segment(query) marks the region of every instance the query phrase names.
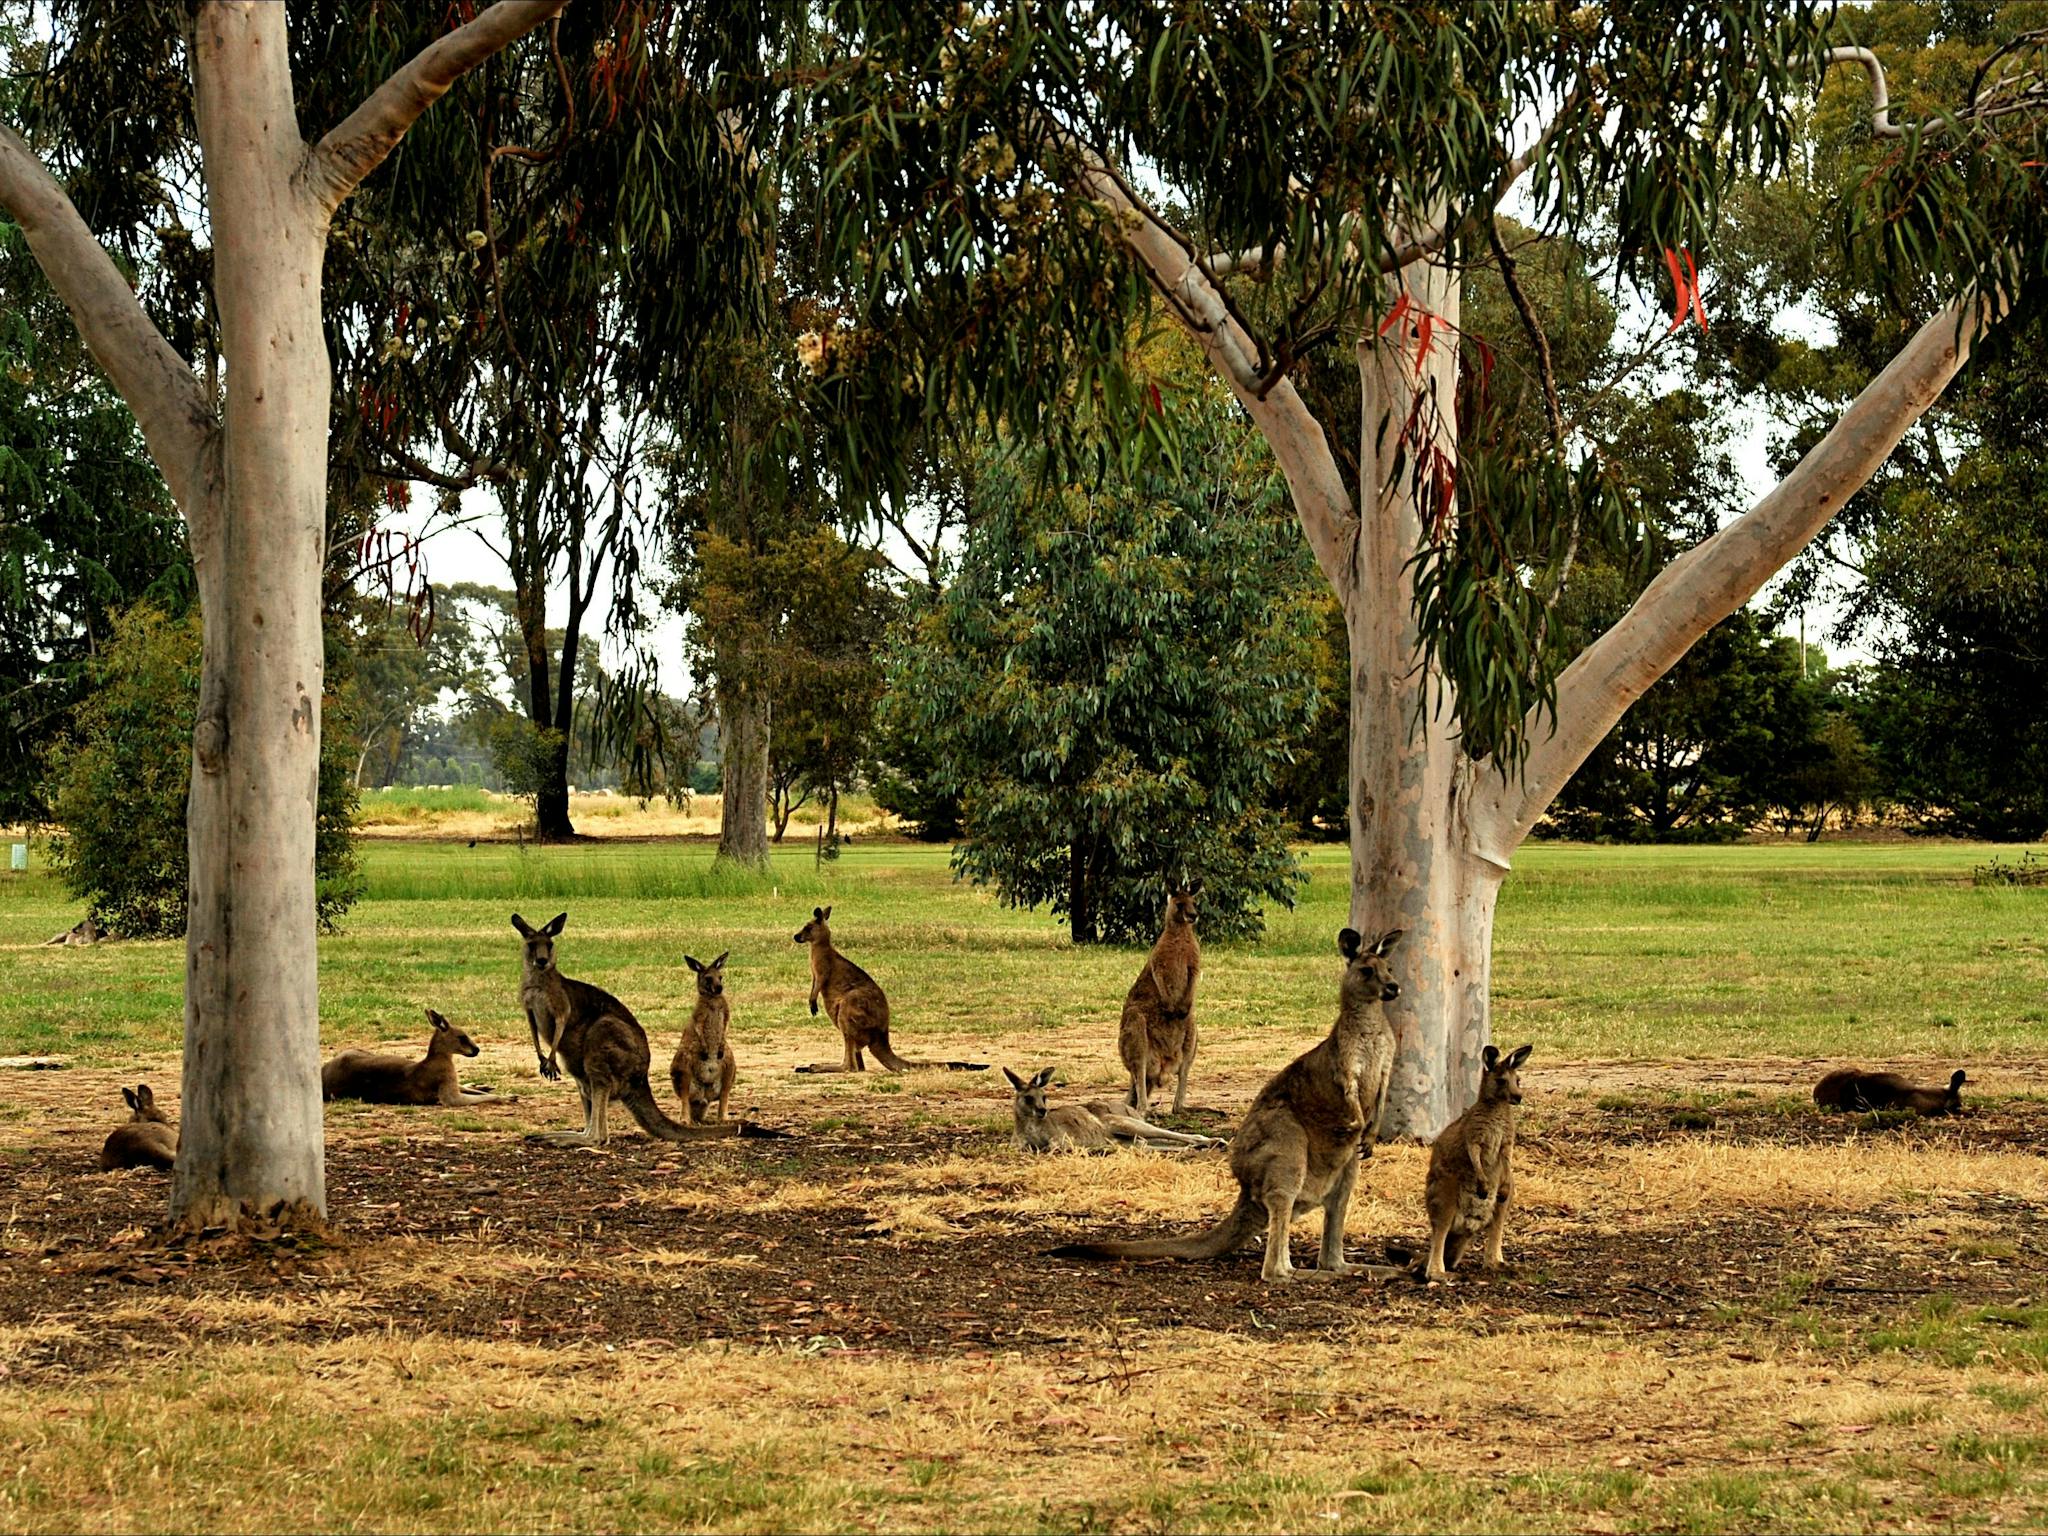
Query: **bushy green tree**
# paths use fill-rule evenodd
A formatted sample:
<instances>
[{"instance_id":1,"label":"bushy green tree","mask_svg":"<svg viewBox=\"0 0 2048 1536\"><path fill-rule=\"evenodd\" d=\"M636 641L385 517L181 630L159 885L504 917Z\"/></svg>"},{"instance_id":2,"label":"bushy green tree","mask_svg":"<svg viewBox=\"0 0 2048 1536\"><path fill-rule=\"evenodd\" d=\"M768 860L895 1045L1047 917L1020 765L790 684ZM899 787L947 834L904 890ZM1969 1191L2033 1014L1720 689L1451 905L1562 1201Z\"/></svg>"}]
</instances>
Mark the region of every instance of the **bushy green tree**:
<instances>
[{"instance_id":1,"label":"bushy green tree","mask_svg":"<svg viewBox=\"0 0 2048 1536\"><path fill-rule=\"evenodd\" d=\"M1276 778L1317 709L1312 648L1317 618L1306 565L1269 460L1229 407L1199 395L1188 403L1181 454L1092 486L1044 482L1030 460L1009 460L982 477L973 530L954 581L891 665L889 685L938 759L931 786L962 798L966 836L954 855L958 872L995 887L1005 902L1063 913L1075 942L1148 940L1155 933L1168 880L1204 879L1203 927L1210 935L1256 933L1262 901L1288 902L1302 877L1270 800Z\"/></svg>"},{"instance_id":2,"label":"bushy green tree","mask_svg":"<svg viewBox=\"0 0 2048 1536\"><path fill-rule=\"evenodd\" d=\"M51 756L50 799L63 833L54 843L53 862L61 877L105 930L121 937L170 937L184 932L189 868L186 822L194 726L200 690L201 634L197 612L178 619L140 604L114 620L110 641L93 661L91 690L75 712L72 731ZM332 696L322 704L328 718L320 763L316 853L317 906L321 923L330 928L361 892L361 878L349 835L354 812L353 749L346 706Z\"/></svg>"}]
</instances>

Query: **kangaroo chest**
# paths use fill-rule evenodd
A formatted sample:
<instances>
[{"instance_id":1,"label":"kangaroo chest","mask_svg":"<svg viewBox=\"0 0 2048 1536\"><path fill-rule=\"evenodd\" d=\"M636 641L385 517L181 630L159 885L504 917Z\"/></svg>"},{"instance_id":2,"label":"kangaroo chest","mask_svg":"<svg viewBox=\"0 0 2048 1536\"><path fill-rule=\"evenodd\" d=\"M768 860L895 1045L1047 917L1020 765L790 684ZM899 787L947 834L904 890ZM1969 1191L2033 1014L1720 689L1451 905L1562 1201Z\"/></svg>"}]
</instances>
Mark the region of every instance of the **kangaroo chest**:
<instances>
[{"instance_id":1,"label":"kangaroo chest","mask_svg":"<svg viewBox=\"0 0 2048 1536\"><path fill-rule=\"evenodd\" d=\"M521 978L520 999L522 1007L530 1016L556 1020L565 1018L569 1011L566 989L561 986L559 976L552 972L526 974Z\"/></svg>"},{"instance_id":2,"label":"kangaroo chest","mask_svg":"<svg viewBox=\"0 0 2048 1536\"><path fill-rule=\"evenodd\" d=\"M1469 1230L1489 1224L1502 1195L1502 1185L1510 1166L1515 1136L1512 1125L1503 1121L1494 1121L1474 1128L1468 1138L1483 1178L1464 1182L1460 1195L1459 1226Z\"/></svg>"}]
</instances>

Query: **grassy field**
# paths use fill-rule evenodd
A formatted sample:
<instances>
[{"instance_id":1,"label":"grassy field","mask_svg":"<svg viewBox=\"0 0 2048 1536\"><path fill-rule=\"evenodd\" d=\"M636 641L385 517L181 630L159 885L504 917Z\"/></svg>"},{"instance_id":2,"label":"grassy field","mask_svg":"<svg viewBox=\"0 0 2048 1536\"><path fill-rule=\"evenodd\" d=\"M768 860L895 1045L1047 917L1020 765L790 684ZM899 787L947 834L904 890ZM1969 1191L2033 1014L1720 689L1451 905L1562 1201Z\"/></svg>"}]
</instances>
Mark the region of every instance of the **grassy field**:
<instances>
[{"instance_id":1,"label":"grassy field","mask_svg":"<svg viewBox=\"0 0 2048 1536\"><path fill-rule=\"evenodd\" d=\"M2037 1528L2048 1522L2048 891L1972 886L1986 848L1928 844L1651 850L1532 847L1501 903L1496 1034L1535 1041L1507 1272L1434 1289L1358 1282L1262 1287L1256 1250L1214 1264L1074 1265L1039 1256L1081 1232L1189 1229L1223 1209L1231 1181L1217 1156L1028 1159L1007 1146L1008 1097L995 1073L799 1078L790 1066L838 1057L790 935L813 904L831 903L840 943L890 987L900 1051L1060 1068L1070 1092L1114 1083L1114 1017L1137 954L1072 949L1059 926L950 880L943 850L857 843L834 867L791 853L762 881L715 873L701 844L635 843L548 849L415 841L367 844L368 897L321 947L326 1045L420 1042L423 1006L449 1013L485 1046L471 1073L520 1101L447 1113L334 1105L328 1119L333 1248L217 1252L159 1246L160 1179L93 1171L123 1083L147 1077L175 1109L182 945L39 946L78 915L41 872L0 878L0 1055L62 1053L70 1070L0 1075L0 1530L168 1528L1238 1530L1879 1530ZM799 1139L677 1150L631 1136L600 1153L532 1148L518 1133L576 1122L574 1088L537 1079L516 1004L519 944L506 918L570 912L562 964L626 997L653 1036L658 1078L690 1002L681 956L728 949L742 1106ZM1328 1027L1345 863L1319 849L1301 906L1271 915L1263 942L1207 950L1191 1125L1227 1126L1270 1071ZM1816 1114L1805 1096L1822 1063L1848 1057L1973 1078L1962 1120L1885 1126ZM1386 1147L1367 1166L1348 1231L1356 1250L1419 1235L1422 1149Z\"/></svg>"}]
</instances>

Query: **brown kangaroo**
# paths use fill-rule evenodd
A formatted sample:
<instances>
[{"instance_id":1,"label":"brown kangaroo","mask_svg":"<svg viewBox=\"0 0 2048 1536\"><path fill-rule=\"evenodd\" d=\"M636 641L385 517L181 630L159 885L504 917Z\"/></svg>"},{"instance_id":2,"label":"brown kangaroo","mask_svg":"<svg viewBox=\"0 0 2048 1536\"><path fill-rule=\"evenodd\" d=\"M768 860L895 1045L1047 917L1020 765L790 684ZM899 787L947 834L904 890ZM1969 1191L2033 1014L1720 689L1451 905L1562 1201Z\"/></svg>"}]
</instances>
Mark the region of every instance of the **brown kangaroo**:
<instances>
[{"instance_id":1,"label":"brown kangaroo","mask_svg":"<svg viewBox=\"0 0 2048 1536\"><path fill-rule=\"evenodd\" d=\"M1163 929L1125 1000L1119 1031L1119 1051L1132 1080L1127 1103L1142 1116L1154 1095L1172 1073L1175 1086L1172 1114L1184 1110L1188 1076L1196 1052L1197 1032L1192 1007L1201 964L1196 928L1200 879L1171 891Z\"/></svg>"},{"instance_id":2,"label":"brown kangaroo","mask_svg":"<svg viewBox=\"0 0 2048 1536\"><path fill-rule=\"evenodd\" d=\"M1824 1110L1872 1111L1894 1109L1911 1109L1923 1116L1951 1115L1961 1112L1960 1088L1968 1080L1965 1071L1955 1070L1946 1088L1918 1087L1896 1073L1869 1073L1854 1069L1842 1069L1826 1074L1814 1088L1815 1103Z\"/></svg>"},{"instance_id":3,"label":"brown kangaroo","mask_svg":"<svg viewBox=\"0 0 2048 1536\"><path fill-rule=\"evenodd\" d=\"M681 1124L664 1115L653 1098L648 1076L651 1055L646 1033L623 1003L598 987L561 976L554 956L554 937L566 922L566 913L538 931L514 914L512 921L525 939L521 996L533 1018L537 1009L547 1017L566 1020L555 1040L559 1060L580 1087L585 1116L584 1130L530 1133L529 1139L570 1146L601 1146L609 1139L608 1108L616 1098L649 1135L660 1140L678 1142L731 1136L780 1138L786 1134L746 1121L707 1126Z\"/></svg>"},{"instance_id":4,"label":"brown kangaroo","mask_svg":"<svg viewBox=\"0 0 2048 1536\"><path fill-rule=\"evenodd\" d=\"M558 1053L561 1035L568 1027L570 1005L564 992L549 987L530 968L522 976L520 1002L528 1018L541 1076L549 1081L560 1077ZM528 942L530 955L532 943L537 939L551 940L560 934L568 919L565 911L538 930L532 928L516 913L512 915L512 924Z\"/></svg>"},{"instance_id":5,"label":"brown kangaroo","mask_svg":"<svg viewBox=\"0 0 2048 1536\"><path fill-rule=\"evenodd\" d=\"M816 1017L822 996L826 1012L842 1035L844 1055L842 1065L822 1063L796 1067L797 1072L826 1073L865 1071L863 1052L870 1050L886 1069L896 1072L923 1069L987 1071L987 1064L951 1061L931 1062L906 1060L895 1055L889 1040L890 1009L885 993L865 970L849 960L834 947L828 925L831 907L814 908L813 918L794 934L794 942L809 945L813 983L809 1000L811 1014Z\"/></svg>"},{"instance_id":6,"label":"brown kangaroo","mask_svg":"<svg viewBox=\"0 0 2048 1536\"><path fill-rule=\"evenodd\" d=\"M111 1132L103 1147L99 1163L100 1168L107 1171L145 1167L167 1170L174 1166L179 1138L167 1115L156 1105L152 1090L145 1084L139 1084L133 1089L124 1088L121 1095L132 1111L131 1119Z\"/></svg>"},{"instance_id":7,"label":"brown kangaroo","mask_svg":"<svg viewBox=\"0 0 2048 1536\"><path fill-rule=\"evenodd\" d=\"M1045 1152L1105 1150L1119 1142L1163 1150L1222 1146L1223 1140L1151 1125L1120 1102L1102 1101L1049 1108L1045 1091L1056 1070L1047 1066L1027 1082L1006 1067L1002 1070L1015 1091L1013 1108L1016 1142L1023 1151Z\"/></svg>"},{"instance_id":8,"label":"brown kangaroo","mask_svg":"<svg viewBox=\"0 0 2048 1536\"><path fill-rule=\"evenodd\" d=\"M1468 1245L1483 1231L1486 1239L1484 1263L1489 1270L1500 1266L1504 1227L1513 1196L1512 1154L1515 1141L1517 1108L1523 1100L1518 1071L1533 1049L1528 1043L1503 1056L1491 1043L1485 1047L1478 1100L1440 1133L1432 1147L1426 1180L1425 1201L1432 1230L1424 1274L1431 1283L1442 1281L1457 1265Z\"/></svg>"},{"instance_id":9,"label":"brown kangaroo","mask_svg":"<svg viewBox=\"0 0 2048 1536\"><path fill-rule=\"evenodd\" d=\"M1320 1204L1324 1219L1317 1271L1329 1276L1373 1267L1347 1264L1343 1256L1344 1220L1356 1181L1361 1137L1376 1136L1392 1065L1394 1038L1382 1006L1400 994L1385 957L1402 934L1394 929L1369 945L1347 927L1337 937L1346 965L1340 988L1340 1011L1329 1036L1274 1076L1260 1091L1231 1142L1231 1167L1241 1189L1236 1207L1215 1226L1198 1237L1072 1244L1051 1250L1054 1256L1121 1258L1166 1257L1211 1259L1233 1251L1265 1225L1267 1237L1261 1276L1268 1281L1293 1277L1287 1234L1293 1218Z\"/></svg>"},{"instance_id":10,"label":"brown kangaroo","mask_svg":"<svg viewBox=\"0 0 2048 1536\"><path fill-rule=\"evenodd\" d=\"M323 1100L352 1099L381 1104L454 1107L483 1103L512 1102L512 1098L481 1089L465 1089L458 1080L455 1057L475 1057L481 1053L471 1038L432 1008L425 1011L432 1029L426 1057L418 1061L357 1049L343 1052L322 1068Z\"/></svg>"},{"instance_id":11,"label":"brown kangaroo","mask_svg":"<svg viewBox=\"0 0 2048 1536\"><path fill-rule=\"evenodd\" d=\"M723 1124L736 1074L736 1059L728 1040L729 1006L724 994L723 969L729 950L707 965L686 954L685 963L696 975L697 1001L690 1021L685 1027L671 1065L671 1082L685 1109L684 1124L695 1124L710 1118L710 1106L716 1102L716 1120Z\"/></svg>"}]
</instances>

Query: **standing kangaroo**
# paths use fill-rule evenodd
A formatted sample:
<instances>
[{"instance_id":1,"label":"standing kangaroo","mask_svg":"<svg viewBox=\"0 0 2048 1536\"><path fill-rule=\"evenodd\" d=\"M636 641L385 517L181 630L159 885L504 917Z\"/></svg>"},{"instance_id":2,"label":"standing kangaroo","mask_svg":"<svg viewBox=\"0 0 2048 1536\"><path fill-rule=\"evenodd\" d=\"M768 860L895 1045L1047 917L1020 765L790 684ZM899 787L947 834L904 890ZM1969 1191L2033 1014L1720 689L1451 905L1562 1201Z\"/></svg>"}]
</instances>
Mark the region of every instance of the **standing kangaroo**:
<instances>
[{"instance_id":1,"label":"standing kangaroo","mask_svg":"<svg viewBox=\"0 0 2048 1536\"><path fill-rule=\"evenodd\" d=\"M1909 1108L1924 1116L1950 1115L1961 1112L1960 1088L1968 1080L1965 1071L1955 1070L1946 1088L1917 1086L1895 1073L1868 1073L1853 1069L1844 1069L1826 1074L1814 1088L1815 1103L1824 1110L1870 1111Z\"/></svg>"},{"instance_id":2,"label":"standing kangaroo","mask_svg":"<svg viewBox=\"0 0 2048 1536\"><path fill-rule=\"evenodd\" d=\"M139 1084L133 1089L123 1088L122 1097L132 1110L131 1119L111 1132L103 1147L99 1162L100 1169L108 1171L146 1167L168 1170L174 1166L179 1136L165 1113L156 1105L152 1090L145 1084Z\"/></svg>"},{"instance_id":3,"label":"standing kangaroo","mask_svg":"<svg viewBox=\"0 0 2048 1536\"><path fill-rule=\"evenodd\" d=\"M1178 1114L1185 1108L1187 1080L1196 1051L1197 1033L1192 1009L1200 968L1200 951L1195 929L1201 880L1171 891L1163 929L1125 1000L1119 1031L1119 1052L1130 1077L1128 1104L1142 1116L1170 1073L1176 1081L1172 1112Z\"/></svg>"},{"instance_id":4,"label":"standing kangaroo","mask_svg":"<svg viewBox=\"0 0 2048 1536\"><path fill-rule=\"evenodd\" d=\"M584 1130L531 1133L530 1139L571 1146L602 1146L608 1139L608 1108L613 1099L620 1101L649 1136L673 1142L733 1136L776 1137L784 1135L746 1121L709 1126L683 1125L667 1117L654 1102L648 1077L651 1055L646 1033L623 1003L598 987L561 976L554 956L554 937L566 923L565 913L542 929L534 929L515 913L511 919L525 942L520 996L534 1018L536 1007L563 1021L555 1042L560 1063L578 1083L586 1116Z\"/></svg>"},{"instance_id":5,"label":"standing kangaroo","mask_svg":"<svg viewBox=\"0 0 2048 1536\"><path fill-rule=\"evenodd\" d=\"M1522 1045L1503 1057L1494 1045L1485 1046L1478 1100L1440 1133L1432 1147L1426 1179L1425 1201L1432 1229L1424 1274L1431 1283L1443 1281L1472 1241L1483 1231L1486 1241L1484 1264L1489 1270L1500 1266L1502 1237L1513 1194L1512 1155L1515 1141L1517 1108L1523 1100L1518 1071L1531 1053L1532 1045Z\"/></svg>"},{"instance_id":6,"label":"standing kangaroo","mask_svg":"<svg viewBox=\"0 0 2048 1536\"><path fill-rule=\"evenodd\" d=\"M1287 1238L1292 1219L1319 1204L1324 1216L1318 1271L1330 1276L1370 1268L1348 1264L1343 1257L1344 1220L1356 1181L1361 1137L1376 1136L1392 1065L1395 1038L1382 1007L1400 994L1385 958L1402 933L1394 929L1369 945L1347 927L1337 937L1345 963L1338 1016L1329 1036L1267 1081L1231 1142L1231 1168L1241 1188L1237 1204L1216 1226L1198 1237L1081 1243L1052 1249L1053 1256L1113 1258L1171 1257L1209 1260L1235 1250L1265 1225L1267 1238L1261 1276L1270 1282L1294 1275Z\"/></svg>"},{"instance_id":7,"label":"standing kangaroo","mask_svg":"<svg viewBox=\"0 0 2048 1536\"><path fill-rule=\"evenodd\" d=\"M546 984L545 973L538 973L529 965L522 977L520 1002L528 1018L541 1077L552 1081L560 1076L558 1054L561 1037L568 1027L570 1005L566 992ZM511 922L528 942L529 960L536 940L551 941L559 935L568 920L565 911L536 931L515 912Z\"/></svg>"},{"instance_id":8,"label":"standing kangaroo","mask_svg":"<svg viewBox=\"0 0 2048 1536\"><path fill-rule=\"evenodd\" d=\"M432 1029L426 1057L416 1062L363 1050L347 1050L325 1065L322 1071L323 1100L352 1099L381 1104L454 1107L475 1104L513 1101L509 1097L461 1086L454 1060L479 1056L479 1049L471 1038L432 1008L425 1011Z\"/></svg>"},{"instance_id":9,"label":"standing kangaroo","mask_svg":"<svg viewBox=\"0 0 2048 1536\"><path fill-rule=\"evenodd\" d=\"M812 982L809 1011L816 1017L822 997L826 1014L841 1032L844 1053L842 1065L823 1063L797 1067L798 1072L827 1073L865 1071L863 1051L871 1051L883 1066L893 1072L935 1068L965 1071L986 1071L986 1063L909 1061L895 1055L889 1040L890 1008L884 991L865 970L845 957L834 946L828 924L831 907L814 908L813 918L794 934L794 942L809 945Z\"/></svg>"},{"instance_id":10,"label":"standing kangaroo","mask_svg":"<svg viewBox=\"0 0 2048 1536\"><path fill-rule=\"evenodd\" d=\"M1016 1141L1021 1149L1034 1152L1089 1151L1104 1150L1119 1142L1159 1149L1200 1148L1223 1145L1222 1139L1175 1131L1151 1125L1122 1103L1103 1101L1049 1108L1045 1091L1056 1070L1047 1066L1027 1082L1006 1067L1003 1071L1015 1091L1013 1109Z\"/></svg>"},{"instance_id":11,"label":"standing kangaroo","mask_svg":"<svg viewBox=\"0 0 2048 1536\"><path fill-rule=\"evenodd\" d=\"M736 1072L736 1059L728 1040L729 1006L724 994L723 969L729 950L707 965L686 954L685 962L696 976L697 999L691 1019L685 1027L671 1065L671 1082L685 1109L684 1124L695 1124L711 1118L708 1112L715 1100L717 1121L723 1124Z\"/></svg>"}]
</instances>

